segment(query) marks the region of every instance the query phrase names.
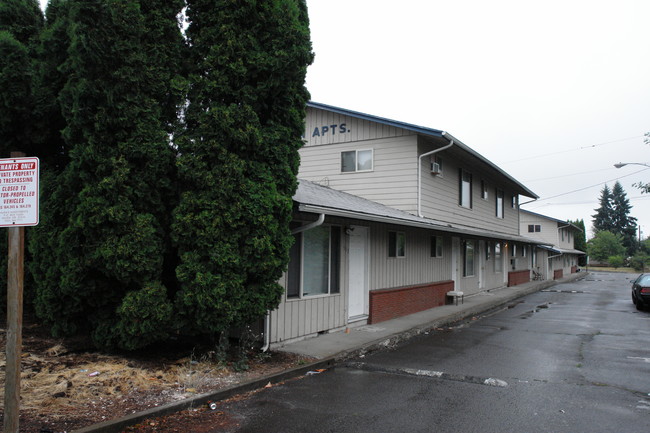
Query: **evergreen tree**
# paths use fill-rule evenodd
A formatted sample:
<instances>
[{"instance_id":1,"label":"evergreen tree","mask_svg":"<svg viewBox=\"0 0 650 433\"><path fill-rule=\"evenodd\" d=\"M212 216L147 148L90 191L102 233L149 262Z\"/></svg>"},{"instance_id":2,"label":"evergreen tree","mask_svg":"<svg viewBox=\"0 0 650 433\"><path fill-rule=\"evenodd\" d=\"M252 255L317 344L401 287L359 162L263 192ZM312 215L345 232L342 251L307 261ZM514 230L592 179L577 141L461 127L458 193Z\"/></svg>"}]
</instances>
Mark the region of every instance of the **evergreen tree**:
<instances>
[{"instance_id":1,"label":"evergreen tree","mask_svg":"<svg viewBox=\"0 0 650 433\"><path fill-rule=\"evenodd\" d=\"M622 236L624 245L628 255L632 256L637 249L636 233L637 227L636 218L630 216L631 206L624 190L620 183L617 181L612 190L612 207L613 211L612 216L613 227L611 231Z\"/></svg>"},{"instance_id":2,"label":"evergreen tree","mask_svg":"<svg viewBox=\"0 0 650 433\"><path fill-rule=\"evenodd\" d=\"M39 32L43 24L43 16L36 0L3 0L0 4L0 157L9 157L9 152L14 150L26 152L31 157L34 153L30 131L33 120L32 79L34 65L32 60Z\"/></svg>"},{"instance_id":3,"label":"evergreen tree","mask_svg":"<svg viewBox=\"0 0 650 433\"><path fill-rule=\"evenodd\" d=\"M585 225L583 219L578 219L574 221L569 220L568 222L579 228L582 231L575 233L574 244L575 249L585 252L587 251L586 232ZM586 265L586 255L578 256L578 263L581 267Z\"/></svg>"},{"instance_id":4,"label":"evergreen tree","mask_svg":"<svg viewBox=\"0 0 650 433\"><path fill-rule=\"evenodd\" d=\"M0 4L0 158L8 158L11 151L23 151L29 156L38 156L33 141L32 127L35 117L33 112L34 104L32 96L34 63L33 55L37 42L39 32L43 24L43 16L36 0L3 0ZM6 305L7 236L0 236L0 267L4 271L0 273L0 304ZM31 288L26 279L25 290L25 302L30 303L32 296Z\"/></svg>"},{"instance_id":5,"label":"evergreen tree","mask_svg":"<svg viewBox=\"0 0 650 433\"><path fill-rule=\"evenodd\" d=\"M172 305L167 288L163 283L165 259L171 257L169 234L170 214L175 202L175 152L169 142L172 118L178 102L174 81L182 38L175 19L184 1L95 0L91 1L70 0L60 3L60 22L66 24L69 42L63 68L70 73L58 96L65 125L63 136L67 160L63 169L53 177L51 194L41 206L50 210L39 228L39 242L32 243L42 261L33 268L38 283L37 313L50 324L55 335L90 331L97 346L135 348L165 338L170 329ZM43 259L48 251L52 258L46 267Z\"/></svg>"},{"instance_id":6,"label":"evergreen tree","mask_svg":"<svg viewBox=\"0 0 650 433\"><path fill-rule=\"evenodd\" d=\"M186 333L217 333L260 317L278 304L282 290L277 282L287 266L289 249L292 242L289 227L298 166L305 107L309 96L304 86L306 68L312 61L306 6L303 0L251 1L242 2L203 0L189 0L187 13L191 23L187 31L188 43L191 48L192 82L186 114L186 133L178 142L180 153L178 164L182 192L180 204L175 213L174 232L181 262L177 272L181 288L175 303Z\"/></svg>"},{"instance_id":7,"label":"evergreen tree","mask_svg":"<svg viewBox=\"0 0 650 433\"><path fill-rule=\"evenodd\" d=\"M612 202L612 196L611 191L606 184L602 190L601 189L600 206L596 209L596 214L592 215L593 219L593 228L594 232L605 231L610 231L614 228L612 217L613 213Z\"/></svg>"}]
</instances>

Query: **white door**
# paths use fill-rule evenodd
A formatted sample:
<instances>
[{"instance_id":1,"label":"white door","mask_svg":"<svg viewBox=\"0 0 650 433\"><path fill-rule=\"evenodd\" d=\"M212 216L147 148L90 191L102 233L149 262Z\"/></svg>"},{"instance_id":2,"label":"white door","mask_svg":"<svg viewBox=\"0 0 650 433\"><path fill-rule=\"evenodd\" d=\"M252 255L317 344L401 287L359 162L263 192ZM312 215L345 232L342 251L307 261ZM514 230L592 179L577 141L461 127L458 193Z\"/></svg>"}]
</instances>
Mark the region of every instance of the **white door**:
<instances>
[{"instance_id":1,"label":"white door","mask_svg":"<svg viewBox=\"0 0 650 433\"><path fill-rule=\"evenodd\" d=\"M349 287L348 302L348 316L349 320L362 319L368 315L368 240L369 227L353 226L349 230L349 243L348 276Z\"/></svg>"}]
</instances>

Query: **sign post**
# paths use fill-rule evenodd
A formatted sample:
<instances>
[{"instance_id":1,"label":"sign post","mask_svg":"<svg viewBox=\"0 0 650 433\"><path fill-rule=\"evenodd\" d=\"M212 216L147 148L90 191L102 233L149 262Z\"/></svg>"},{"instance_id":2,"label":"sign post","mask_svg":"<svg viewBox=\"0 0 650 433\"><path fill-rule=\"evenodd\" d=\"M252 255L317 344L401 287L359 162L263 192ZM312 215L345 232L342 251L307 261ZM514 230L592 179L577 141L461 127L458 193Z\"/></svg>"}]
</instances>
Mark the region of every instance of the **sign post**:
<instances>
[{"instance_id":1,"label":"sign post","mask_svg":"<svg viewBox=\"0 0 650 433\"><path fill-rule=\"evenodd\" d=\"M8 262L7 285L7 329L5 382L4 433L19 433L20 388L20 363L22 347L23 288L24 278L24 226L33 226L38 224L39 190L39 158L25 158L22 152L12 152L12 158L0 160L0 227L8 227Z\"/></svg>"}]
</instances>

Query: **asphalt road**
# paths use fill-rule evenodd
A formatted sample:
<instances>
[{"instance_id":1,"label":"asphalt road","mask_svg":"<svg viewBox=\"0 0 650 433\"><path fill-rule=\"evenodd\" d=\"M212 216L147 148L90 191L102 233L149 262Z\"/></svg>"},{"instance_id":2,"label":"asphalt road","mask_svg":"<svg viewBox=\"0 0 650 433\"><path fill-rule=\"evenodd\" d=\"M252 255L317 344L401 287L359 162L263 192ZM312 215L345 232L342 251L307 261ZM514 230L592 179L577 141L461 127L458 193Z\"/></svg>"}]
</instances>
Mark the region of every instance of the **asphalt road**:
<instances>
[{"instance_id":1,"label":"asphalt road","mask_svg":"<svg viewBox=\"0 0 650 433\"><path fill-rule=\"evenodd\" d=\"M416 338L401 346L353 360L347 364L261 391L247 399L226 404L222 408L239 423L233 432L583 432L650 432L650 311L638 312L631 302L629 277L633 274L593 273L583 280L557 286L514 302L484 316Z\"/></svg>"}]
</instances>

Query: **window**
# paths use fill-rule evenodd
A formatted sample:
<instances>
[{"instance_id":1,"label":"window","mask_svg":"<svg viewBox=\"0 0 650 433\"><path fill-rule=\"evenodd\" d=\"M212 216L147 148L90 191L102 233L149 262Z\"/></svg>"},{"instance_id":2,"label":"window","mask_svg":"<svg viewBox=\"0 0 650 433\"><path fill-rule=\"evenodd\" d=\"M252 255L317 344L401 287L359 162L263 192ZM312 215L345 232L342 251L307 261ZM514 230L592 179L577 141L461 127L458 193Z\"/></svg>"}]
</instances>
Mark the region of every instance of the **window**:
<instances>
[{"instance_id":1,"label":"window","mask_svg":"<svg viewBox=\"0 0 650 433\"><path fill-rule=\"evenodd\" d=\"M354 151L346 151L341 153L341 172L348 172L373 171L373 150L356 150Z\"/></svg>"},{"instance_id":2,"label":"window","mask_svg":"<svg viewBox=\"0 0 650 433\"><path fill-rule=\"evenodd\" d=\"M465 241L463 251L464 258L463 265L463 276L466 277L474 276L474 254L475 248L474 241Z\"/></svg>"},{"instance_id":3,"label":"window","mask_svg":"<svg viewBox=\"0 0 650 433\"><path fill-rule=\"evenodd\" d=\"M492 242L488 241L486 242L485 243L485 257L486 261L489 261L491 258Z\"/></svg>"},{"instance_id":4,"label":"window","mask_svg":"<svg viewBox=\"0 0 650 433\"><path fill-rule=\"evenodd\" d=\"M513 195L511 199L511 206L513 209L516 208L518 199L516 195Z\"/></svg>"},{"instance_id":5,"label":"window","mask_svg":"<svg viewBox=\"0 0 650 433\"><path fill-rule=\"evenodd\" d=\"M459 205L468 208L472 208L472 175L468 172L460 168L459 173Z\"/></svg>"},{"instance_id":6,"label":"window","mask_svg":"<svg viewBox=\"0 0 650 433\"><path fill-rule=\"evenodd\" d=\"M494 268L495 272L502 272L502 246L500 242L496 242L498 243L495 243L495 253L494 255L495 259Z\"/></svg>"},{"instance_id":7,"label":"window","mask_svg":"<svg viewBox=\"0 0 650 433\"><path fill-rule=\"evenodd\" d=\"M287 297L292 298L339 293L340 267L340 227L320 226L295 235L295 241L290 251L290 260L287 279Z\"/></svg>"},{"instance_id":8,"label":"window","mask_svg":"<svg viewBox=\"0 0 650 433\"><path fill-rule=\"evenodd\" d=\"M399 258L401 257L405 257L405 234L402 232L389 232L388 257L395 257Z\"/></svg>"},{"instance_id":9,"label":"window","mask_svg":"<svg viewBox=\"0 0 650 433\"><path fill-rule=\"evenodd\" d=\"M496 217L499 218L504 218L504 195L503 190L496 189Z\"/></svg>"},{"instance_id":10,"label":"window","mask_svg":"<svg viewBox=\"0 0 650 433\"><path fill-rule=\"evenodd\" d=\"M561 240L564 241L564 229L560 229L561 236Z\"/></svg>"},{"instance_id":11,"label":"window","mask_svg":"<svg viewBox=\"0 0 650 433\"><path fill-rule=\"evenodd\" d=\"M537 232L541 232L541 225L528 225L528 232L530 233Z\"/></svg>"},{"instance_id":12,"label":"window","mask_svg":"<svg viewBox=\"0 0 650 433\"><path fill-rule=\"evenodd\" d=\"M527 255L527 247L525 244L521 249L521 253L522 257L526 257Z\"/></svg>"},{"instance_id":13,"label":"window","mask_svg":"<svg viewBox=\"0 0 650 433\"><path fill-rule=\"evenodd\" d=\"M536 247L532 247L531 256L532 263L532 267L535 269L537 266L537 251Z\"/></svg>"},{"instance_id":14,"label":"window","mask_svg":"<svg viewBox=\"0 0 650 433\"><path fill-rule=\"evenodd\" d=\"M488 200L489 196L488 192L488 188L486 183L485 181L481 181L481 198L485 200Z\"/></svg>"},{"instance_id":15,"label":"window","mask_svg":"<svg viewBox=\"0 0 650 433\"><path fill-rule=\"evenodd\" d=\"M431 236L431 257L434 257L439 258L443 256L443 237L441 236Z\"/></svg>"},{"instance_id":16,"label":"window","mask_svg":"<svg viewBox=\"0 0 650 433\"><path fill-rule=\"evenodd\" d=\"M517 246L516 244L512 244L511 247L511 257L516 257L517 251Z\"/></svg>"}]
</instances>

